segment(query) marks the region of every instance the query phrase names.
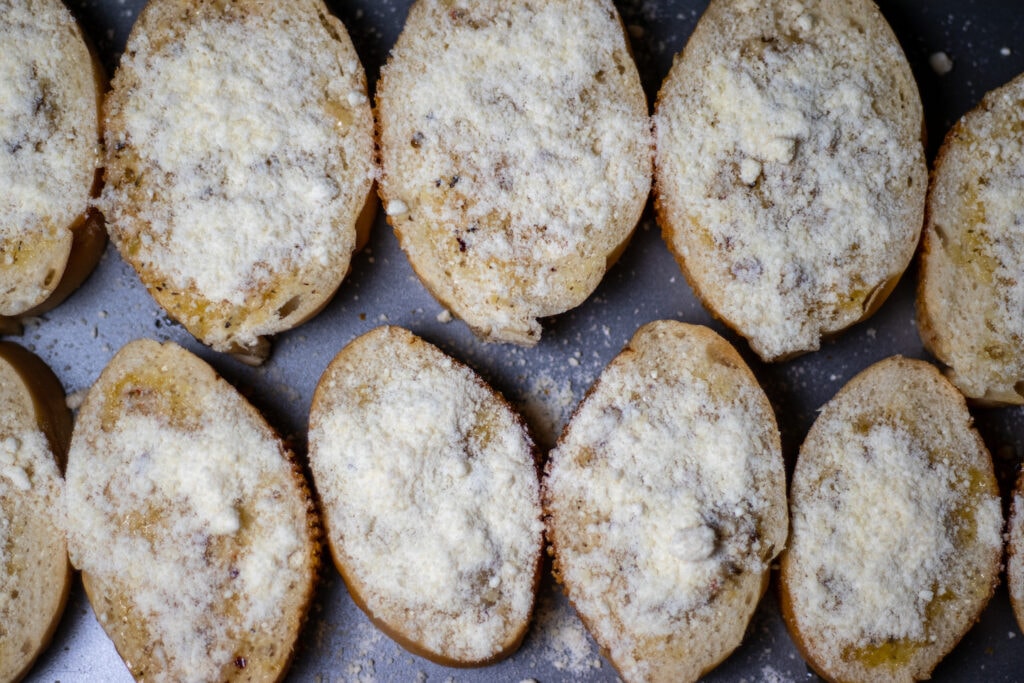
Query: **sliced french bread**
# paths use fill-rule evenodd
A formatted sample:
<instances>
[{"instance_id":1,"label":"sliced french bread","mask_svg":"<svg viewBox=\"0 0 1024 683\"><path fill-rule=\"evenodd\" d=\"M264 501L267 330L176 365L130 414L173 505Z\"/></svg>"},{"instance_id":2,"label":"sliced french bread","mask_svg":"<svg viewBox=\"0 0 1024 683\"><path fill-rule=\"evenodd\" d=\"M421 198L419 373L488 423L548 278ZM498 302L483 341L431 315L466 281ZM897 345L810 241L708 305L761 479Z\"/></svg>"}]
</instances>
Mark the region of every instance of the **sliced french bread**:
<instances>
[{"instance_id":1,"label":"sliced french bread","mask_svg":"<svg viewBox=\"0 0 1024 683\"><path fill-rule=\"evenodd\" d=\"M897 357L879 362L857 375L823 408L801 448L791 487L791 531L788 547L781 560L782 613L796 645L813 668L828 681L912 681L925 679L975 622L997 584L1002 551L1002 512L992 461L972 422L962 395L929 363Z\"/></svg>"},{"instance_id":2,"label":"sliced french bread","mask_svg":"<svg viewBox=\"0 0 1024 683\"><path fill-rule=\"evenodd\" d=\"M270 351L265 336L294 327L319 312L335 292L349 268L352 252L366 237L376 200L371 194L375 171L372 115L363 68L345 29L320 0L265 2L258 0L152 0L137 19L105 104L106 183L101 200L115 244L159 304L204 343L257 363Z\"/></svg>"},{"instance_id":3,"label":"sliced french bread","mask_svg":"<svg viewBox=\"0 0 1024 683\"><path fill-rule=\"evenodd\" d=\"M540 572L542 529L539 487L533 444L519 416L471 370L401 327L381 327L366 333L346 346L329 365L318 385L310 413L309 456L331 552L353 598L379 628L411 652L447 666L480 666L514 653L527 631Z\"/></svg>"},{"instance_id":4,"label":"sliced french bread","mask_svg":"<svg viewBox=\"0 0 1024 683\"><path fill-rule=\"evenodd\" d=\"M762 360L771 361L818 349L822 336L836 333L872 314L888 296L913 256L922 226L927 177L922 139L923 113L917 87L906 59L888 24L871 0L712 0L661 88L656 109L656 208L663 235L694 289L710 311L743 336Z\"/></svg>"},{"instance_id":5,"label":"sliced french bread","mask_svg":"<svg viewBox=\"0 0 1024 683\"><path fill-rule=\"evenodd\" d=\"M417 0L382 72L376 95L382 170L380 192L389 221L420 280L440 302L486 340L534 345L542 334L538 318L561 313L583 303L624 248L643 210L650 188L652 145L646 101L618 14L611 0L553 0L536 4L506 0L484 3Z\"/></svg>"},{"instance_id":6,"label":"sliced french bread","mask_svg":"<svg viewBox=\"0 0 1024 683\"><path fill-rule=\"evenodd\" d=\"M984 404L1024 404L1024 227L1024 74L986 95L979 106L960 119L948 133L935 162L929 196L917 302L919 330L927 348L948 367L949 378L968 397Z\"/></svg>"},{"instance_id":7,"label":"sliced french bread","mask_svg":"<svg viewBox=\"0 0 1024 683\"><path fill-rule=\"evenodd\" d=\"M303 475L282 442L254 408L198 358L175 344L141 340L127 344L111 361L87 395L77 417L68 461L66 493L68 547L72 563L82 571L83 585L97 617L136 680L278 681L284 676L312 596L319 559L319 525Z\"/></svg>"},{"instance_id":8,"label":"sliced french bread","mask_svg":"<svg viewBox=\"0 0 1024 683\"><path fill-rule=\"evenodd\" d=\"M1024 471L1018 477L1017 483L1011 498L1011 512L1008 524L1008 534L1006 572L1009 592L1012 606L1018 625L1024 631Z\"/></svg>"},{"instance_id":9,"label":"sliced french bread","mask_svg":"<svg viewBox=\"0 0 1024 683\"><path fill-rule=\"evenodd\" d=\"M61 302L92 272L107 242L102 217L88 205L100 188L100 103L107 82L95 54L70 12L60 0L0 0L0 217L0 322L5 331L15 331L18 318L43 313Z\"/></svg>"},{"instance_id":10,"label":"sliced french bread","mask_svg":"<svg viewBox=\"0 0 1024 683\"><path fill-rule=\"evenodd\" d=\"M18 681L27 673L38 656L49 643L64 611L71 577L61 516L64 485L60 469L64 465L71 434L71 415L64 403L64 393L59 381L40 359L17 345L0 342L0 681Z\"/></svg>"},{"instance_id":11,"label":"sliced french bread","mask_svg":"<svg viewBox=\"0 0 1024 683\"><path fill-rule=\"evenodd\" d=\"M556 576L589 630L625 681L692 682L726 658L738 645L768 581L769 564L786 542L787 524L785 477L778 430L769 400L735 349L708 328L659 320L642 327L606 369L580 406L551 454L543 483L544 505Z\"/></svg>"}]
</instances>

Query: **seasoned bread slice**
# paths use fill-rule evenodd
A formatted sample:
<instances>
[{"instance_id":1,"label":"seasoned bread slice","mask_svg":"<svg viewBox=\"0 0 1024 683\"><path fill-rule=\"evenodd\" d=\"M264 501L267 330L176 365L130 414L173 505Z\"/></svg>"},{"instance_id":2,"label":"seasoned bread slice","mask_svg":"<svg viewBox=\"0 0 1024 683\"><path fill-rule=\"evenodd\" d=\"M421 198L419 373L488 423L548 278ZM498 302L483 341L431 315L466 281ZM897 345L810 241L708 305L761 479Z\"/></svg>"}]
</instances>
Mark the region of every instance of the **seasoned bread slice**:
<instances>
[{"instance_id":1,"label":"seasoned bread slice","mask_svg":"<svg viewBox=\"0 0 1024 683\"><path fill-rule=\"evenodd\" d=\"M643 210L650 188L652 145L646 101L617 11L610 0L551 0L539 4L504 0L482 3L417 0L382 72L377 91L378 130L383 174L379 189L389 221L419 278L436 298L484 339L533 346L542 334L538 318L561 313L583 303L624 248Z\"/></svg>"},{"instance_id":2,"label":"seasoned bread slice","mask_svg":"<svg viewBox=\"0 0 1024 683\"><path fill-rule=\"evenodd\" d=\"M737 647L768 581L769 564L785 543L787 528L786 490L780 438L772 408L749 368L729 343L707 328L670 321L657 321L641 327L624 350L609 364L578 409L550 456L543 485L548 538L554 551L554 572L589 630L625 681L693 681L717 665Z\"/></svg>"},{"instance_id":3,"label":"seasoned bread slice","mask_svg":"<svg viewBox=\"0 0 1024 683\"><path fill-rule=\"evenodd\" d=\"M769 362L819 348L821 336L833 334L871 315L890 293L915 251L922 225L927 178L922 139L924 114L911 70L889 26L871 0L712 0L661 88L656 109L656 210L664 237L698 296L714 314L743 336L760 357Z\"/></svg>"},{"instance_id":4,"label":"seasoned bread slice","mask_svg":"<svg viewBox=\"0 0 1024 683\"><path fill-rule=\"evenodd\" d=\"M349 268L351 254L368 229L376 199L371 197L374 169L373 124L363 68L342 23L329 14L322 0L267 2L260 0L151 0L135 23L105 106L107 183L101 198L115 244L160 305L205 344L259 363L270 351L264 336L290 329L316 314L333 295Z\"/></svg>"},{"instance_id":5,"label":"seasoned bread slice","mask_svg":"<svg viewBox=\"0 0 1024 683\"><path fill-rule=\"evenodd\" d=\"M12 332L18 317L39 314L57 305L86 278L98 261L107 239L101 216L87 205L99 190L100 102L107 82L93 50L88 45L75 20L60 0L0 0L0 215L0 324Z\"/></svg>"},{"instance_id":6,"label":"seasoned bread slice","mask_svg":"<svg viewBox=\"0 0 1024 683\"><path fill-rule=\"evenodd\" d=\"M924 679L976 621L997 583L1002 547L1002 511L991 458L974 428L963 397L931 364L897 357L881 361L857 375L823 408L801 448L791 487L791 535L781 562L782 613L796 645L813 668L829 681L911 681Z\"/></svg>"},{"instance_id":7,"label":"seasoned bread slice","mask_svg":"<svg viewBox=\"0 0 1024 683\"><path fill-rule=\"evenodd\" d=\"M64 402L64 393L59 381L40 359L22 348L11 343L0 343L0 681L17 681L28 672L36 658L49 643L63 613L69 590L71 574L60 515L63 480L59 469L64 463L71 434L71 416Z\"/></svg>"},{"instance_id":8,"label":"seasoned bread slice","mask_svg":"<svg viewBox=\"0 0 1024 683\"><path fill-rule=\"evenodd\" d=\"M924 238L917 303L919 329L926 347L949 368L949 378L967 397L989 404L1024 404L1024 261L1024 74L986 95L978 107L961 118L949 132L935 162L927 208L928 220Z\"/></svg>"},{"instance_id":9,"label":"seasoned bread slice","mask_svg":"<svg viewBox=\"0 0 1024 683\"><path fill-rule=\"evenodd\" d=\"M1012 606L1018 625L1024 631L1024 471L1018 477L1017 483L1012 496L1010 519L1008 525L1007 562L1006 568L1008 587Z\"/></svg>"},{"instance_id":10,"label":"seasoned bread slice","mask_svg":"<svg viewBox=\"0 0 1024 683\"><path fill-rule=\"evenodd\" d=\"M519 416L470 369L401 327L379 327L354 340L333 359L317 386L310 414L309 445L311 467L334 560L354 600L381 630L411 652L447 666L478 666L494 662L516 651L527 630L539 578L542 541L539 483L532 442Z\"/></svg>"},{"instance_id":11,"label":"seasoned bread slice","mask_svg":"<svg viewBox=\"0 0 1024 683\"><path fill-rule=\"evenodd\" d=\"M69 455L66 496L68 547L72 563L79 569L95 614L137 680L277 681L283 678L313 594L315 575L319 565L319 526L305 481L293 457L255 409L199 359L175 344L141 340L127 344L112 360L87 395L78 415Z\"/></svg>"}]
</instances>

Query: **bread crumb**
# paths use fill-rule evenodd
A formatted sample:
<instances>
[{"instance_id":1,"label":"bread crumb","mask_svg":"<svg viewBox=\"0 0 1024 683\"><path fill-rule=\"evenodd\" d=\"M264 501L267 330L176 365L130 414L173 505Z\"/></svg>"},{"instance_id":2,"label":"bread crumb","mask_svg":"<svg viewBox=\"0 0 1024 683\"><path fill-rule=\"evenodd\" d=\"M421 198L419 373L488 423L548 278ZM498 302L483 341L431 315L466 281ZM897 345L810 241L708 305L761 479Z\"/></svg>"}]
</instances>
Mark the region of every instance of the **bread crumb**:
<instances>
[{"instance_id":1,"label":"bread crumb","mask_svg":"<svg viewBox=\"0 0 1024 683\"><path fill-rule=\"evenodd\" d=\"M437 314L436 318L437 322L444 324L451 322L452 318L451 312L447 309L443 309Z\"/></svg>"},{"instance_id":2,"label":"bread crumb","mask_svg":"<svg viewBox=\"0 0 1024 683\"><path fill-rule=\"evenodd\" d=\"M939 51L932 54L929 58L929 64L933 71L938 75L943 76L951 72L953 68L953 61L944 51Z\"/></svg>"},{"instance_id":3,"label":"bread crumb","mask_svg":"<svg viewBox=\"0 0 1024 683\"><path fill-rule=\"evenodd\" d=\"M1000 55L1004 57L1009 57L1011 54L1011 50L1009 47L1003 46L1000 50Z\"/></svg>"},{"instance_id":4,"label":"bread crumb","mask_svg":"<svg viewBox=\"0 0 1024 683\"><path fill-rule=\"evenodd\" d=\"M68 409L74 412L80 408L88 392L88 389L80 389L66 395L65 403Z\"/></svg>"},{"instance_id":5,"label":"bread crumb","mask_svg":"<svg viewBox=\"0 0 1024 683\"><path fill-rule=\"evenodd\" d=\"M408 207L402 200L392 199L388 203L385 209L387 216L393 216L402 215L408 213Z\"/></svg>"}]
</instances>

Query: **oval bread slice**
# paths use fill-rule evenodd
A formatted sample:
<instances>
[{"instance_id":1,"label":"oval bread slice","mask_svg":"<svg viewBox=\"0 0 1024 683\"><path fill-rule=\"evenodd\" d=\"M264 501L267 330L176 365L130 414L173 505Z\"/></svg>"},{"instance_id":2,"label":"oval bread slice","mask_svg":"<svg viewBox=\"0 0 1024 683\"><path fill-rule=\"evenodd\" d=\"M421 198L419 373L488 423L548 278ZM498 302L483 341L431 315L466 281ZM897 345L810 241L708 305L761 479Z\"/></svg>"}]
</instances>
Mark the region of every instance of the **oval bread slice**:
<instances>
[{"instance_id":1,"label":"oval bread slice","mask_svg":"<svg viewBox=\"0 0 1024 683\"><path fill-rule=\"evenodd\" d=\"M58 0L4 0L0 5L0 213L0 317L14 318L41 313L57 305L86 278L98 261L107 239L101 218L88 204L100 188L100 102L107 83L101 67L69 10Z\"/></svg>"},{"instance_id":2,"label":"oval bread slice","mask_svg":"<svg viewBox=\"0 0 1024 683\"><path fill-rule=\"evenodd\" d=\"M71 575L60 513L64 483L59 469L64 463L71 434L71 416L64 402L64 393L59 381L39 358L14 344L0 342L0 681L17 681L27 673L38 656L49 643L63 613L69 590Z\"/></svg>"},{"instance_id":3,"label":"oval bread slice","mask_svg":"<svg viewBox=\"0 0 1024 683\"><path fill-rule=\"evenodd\" d=\"M797 648L817 672L829 681L911 681L924 679L976 621L997 583L1002 547L1002 511L991 458L973 426L962 395L929 363L896 357L877 363L856 376L823 408L801 448L791 487L791 536L781 562L782 611Z\"/></svg>"},{"instance_id":4,"label":"oval bread slice","mask_svg":"<svg viewBox=\"0 0 1024 683\"><path fill-rule=\"evenodd\" d=\"M919 328L926 347L949 368L949 378L967 397L989 404L1024 404L1024 247L1024 74L986 95L979 106L959 120L946 137L935 164L928 201L928 220L924 239L917 304Z\"/></svg>"},{"instance_id":5,"label":"oval bread slice","mask_svg":"<svg viewBox=\"0 0 1024 683\"><path fill-rule=\"evenodd\" d=\"M152 0L135 23L105 106L107 183L101 199L114 242L156 300L202 342L259 363L269 352L263 337L292 328L316 314L333 295L348 270L359 230L367 231L375 202L370 200L374 175L373 124L364 71L343 24L329 14L322 0L283 2L200 0Z\"/></svg>"},{"instance_id":6,"label":"oval bread slice","mask_svg":"<svg viewBox=\"0 0 1024 683\"><path fill-rule=\"evenodd\" d=\"M712 0L661 88L656 109L656 208L663 235L696 292L710 310L744 337L763 360L772 361L819 348L821 336L838 332L872 314L886 298L913 256L922 226L927 176L922 142L923 116L919 93L905 56L887 23L871 0Z\"/></svg>"},{"instance_id":7,"label":"oval bread slice","mask_svg":"<svg viewBox=\"0 0 1024 683\"><path fill-rule=\"evenodd\" d=\"M787 530L786 490L780 438L771 406L757 382L734 348L708 328L659 320L641 327L624 350L609 364L578 409L550 456L543 485L548 538L553 548L555 573L588 629L625 681L695 681L736 649L767 583L769 562L784 546Z\"/></svg>"},{"instance_id":8,"label":"oval bread slice","mask_svg":"<svg viewBox=\"0 0 1024 683\"><path fill-rule=\"evenodd\" d=\"M1020 473L1018 477L1017 483L1012 496L1010 519L1008 525L1007 560L1006 567L1008 588L1013 609L1018 625L1024 631L1024 473Z\"/></svg>"},{"instance_id":9,"label":"oval bread slice","mask_svg":"<svg viewBox=\"0 0 1024 683\"><path fill-rule=\"evenodd\" d=\"M73 565L82 570L83 583L96 615L136 680L278 681L283 677L312 597L319 560L319 527L304 478L284 445L254 408L198 358L175 344L141 340L126 345L110 362L88 394L77 417L67 471L68 548Z\"/></svg>"},{"instance_id":10,"label":"oval bread slice","mask_svg":"<svg viewBox=\"0 0 1024 683\"><path fill-rule=\"evenodd\" d=\"M496 661L516 651L526 632L539 579L542 537L539 485L532 442L519 416L472 371L405 329L382 326L354 340L332 361L318 384L310 415L310 464L323 509L323 517L332 554L353 598L379 628L411 652L447 666L478 666Z\"/></svg>"},{"instance_id":11,"label":"oval bread slice","mask_svg":"<svg viewBox=\"0 0 1024 683\"><path fill-rule=\"evenodd\" d=\"M643 210L650 188L652 145L646 101L617 11L610 0L553 0L537 4L505 0L483 3L417 0L382 72L376 95L383 177L379 189L389 221L419 278L435 297L485 340L534 345L542 333L537 318L561 313L583 303L624 248Z\"/></svg>"}]
</instances>

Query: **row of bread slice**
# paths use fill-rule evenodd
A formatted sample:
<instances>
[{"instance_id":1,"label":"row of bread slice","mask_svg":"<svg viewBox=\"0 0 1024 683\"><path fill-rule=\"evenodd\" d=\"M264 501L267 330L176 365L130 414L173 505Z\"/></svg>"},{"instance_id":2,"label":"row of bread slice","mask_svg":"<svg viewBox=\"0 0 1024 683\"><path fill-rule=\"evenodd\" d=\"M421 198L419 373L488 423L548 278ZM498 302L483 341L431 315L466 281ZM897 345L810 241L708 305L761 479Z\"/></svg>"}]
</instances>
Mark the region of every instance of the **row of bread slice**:
<instances>
[{"instance_id":1,"label":"row of bread slice","mask_svg":"<svg viewBox=\"0 0 1024 683\"><path fill-rule=\"evenodd\" d=\"M52 635L68 592L65 543L99 621L136 679L278 680L286 670L314 591L322 524L333 558L355 601L379 627L410 651L448 666L478 666L514 653L529 626L546 533L558 578L590 632L626 681L695 680L735 650L768 583L769 565L782 550L782 611L797 645L817 671L831 680L910 680L926 676L975 621L994 590L1001 564L1003 519L990 456L973 428L963 397L930 364L893 357L858 374L823 410L800 451L788 504L779 435L770 402L735 349L708 328L660 320L642 327L587 394L549 457L541 480L533 442L515 411L468 368L403 328L380 327L349 343L323 373L310 411L309 466L321 508L318 516L295 458L253 407L197 357L171 343L133 341L117 354L87 394L72 431L59 383L38 359L12 344L0 347L4 434L0 435L0 612L9 626L0 636L3 681L20 678ZM1011 523L1009 585L1020 616L1024 578L1017 548L1024 540L1020 504ZM65 483L58 472L71 438Z\"/></svg>"},{"instance_id":2,"label":"row of bread slice","mask_svg":"<svg viewBox=\"0 0 1024 683\"><path fill-rule=\"evenodd\" d=\"M581 304L624 248L649 194L652 156L656 156L655 206L668 243L701 300L769 361L817 348L821 339L865 318L885 300L915 251L923 218L926 185L920 100L904 56L885 20L870 1L712 1L659 92L652 135L644 96L617 13L610 2L563 1L534 6L509 1L463 7L422 0L414 3L376 91L382 200L403 248L429 291L486 339L533 344L541 334L538 319ZM352 253L367 237L374 208L374 127L365 74L342 24L317 0L282 5L152 0L136 22L100 118L97 110L103 81L73 19L56 0L18 0L4 16L6 82L6 186L2 316L28 315L59 301L88 273L103 247L103 229L88 197L99 192L97 136L105 128L106 185L99 199L115 242L157 301L203 342L258 362L268 351L265 336L291 328L326 306L348 269ZM1024 350L1019 308L1020 151L1020 81L992 95L953 131L936 164L921 286L920 319L925 340L970 397L1019 403Z\"/></svg>"}]
</instances>

